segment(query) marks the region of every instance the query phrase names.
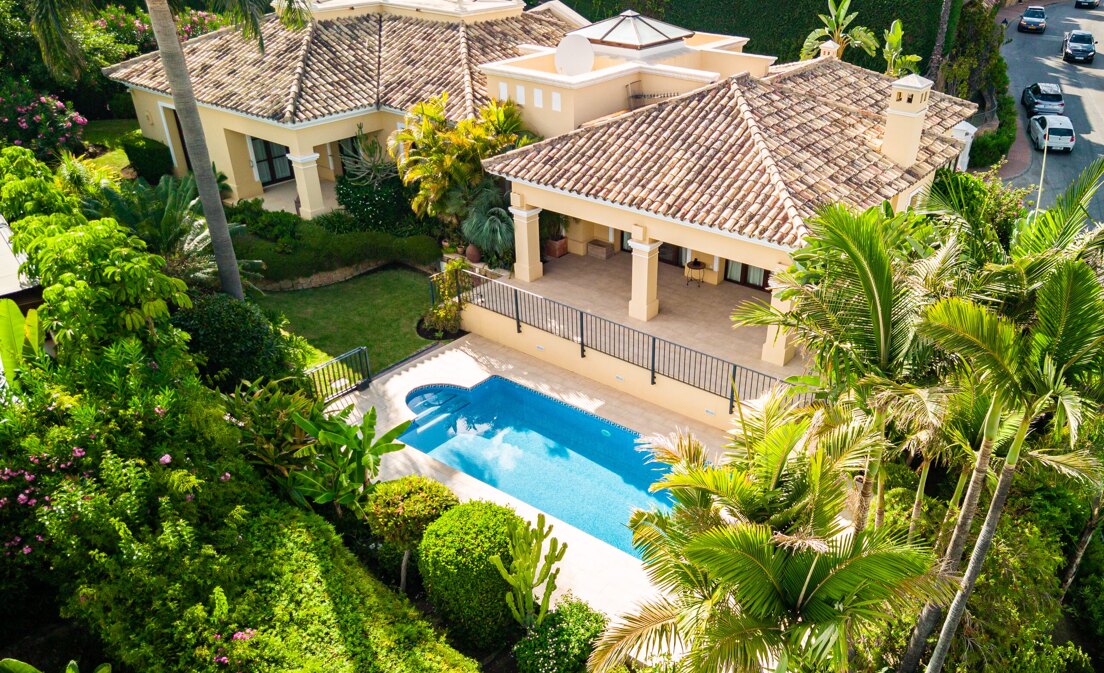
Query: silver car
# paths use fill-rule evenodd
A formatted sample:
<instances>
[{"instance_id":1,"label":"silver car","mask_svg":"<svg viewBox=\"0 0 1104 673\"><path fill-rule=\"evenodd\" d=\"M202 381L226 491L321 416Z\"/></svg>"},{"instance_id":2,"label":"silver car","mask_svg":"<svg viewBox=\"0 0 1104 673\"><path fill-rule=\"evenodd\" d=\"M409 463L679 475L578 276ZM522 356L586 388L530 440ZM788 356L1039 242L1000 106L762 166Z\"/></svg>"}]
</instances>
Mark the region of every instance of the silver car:
<instances>
[{"instance_id":1,"label":"silver car","mask_svg":"<svg viewBox=\"0 0 1104 673\"><path fill-rule=\"evenodd\" d=\"M1061 88L1057 83L1036 83L1024 88L1021 98L1021 102L1031 116L1039 114L1065 114L1065 103Z\"/></svg>"}]
</instances>

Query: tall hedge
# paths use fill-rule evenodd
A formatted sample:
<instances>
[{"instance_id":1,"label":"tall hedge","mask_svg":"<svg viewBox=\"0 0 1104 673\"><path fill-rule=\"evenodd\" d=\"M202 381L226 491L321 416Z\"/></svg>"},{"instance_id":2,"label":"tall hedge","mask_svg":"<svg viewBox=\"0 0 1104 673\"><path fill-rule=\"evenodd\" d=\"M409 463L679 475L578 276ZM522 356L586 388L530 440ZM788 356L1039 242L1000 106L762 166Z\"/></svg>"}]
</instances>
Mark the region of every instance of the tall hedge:
<instances>
[{"instance_id":1,"label":"tall hedge","mask_svg":"<svg viewBox=\"0 0 1104 673\"><path fill-rule=\"evenodd\" d=\"M780 62L797 61L803 41L808 33L821 26L817 15L827 11L827 0L790 0L768 3L763 0L564 0L567 4L590 20L595 21L617 14L627 7L688 29L748 37L747 52L777 56ZM926 61L933 50L942 2L937 0L853 0L850 11L859 13L855 24L869 27L881 42L883 32L897 18L904 23L906 51L921 55ZM844 53L846 60L881 71L885 64L879 54L869 58L856 48ZM961 0L954 0L955 8L961 7ZM952 8L952 25L957 12Z\"/></svg>"},{"instance_id":2,"label":"tall hedge","mask_svg":"<svg viewBox=\"0 0 1104 673\"><path fill-rule=\"evenodd\" d=\"M142 136L139 130L120 138L120 144L137 175L152 184L157 184L162 176L173 172L174 165L169 147L159 142Z\"/></svg>"}]
</instances>

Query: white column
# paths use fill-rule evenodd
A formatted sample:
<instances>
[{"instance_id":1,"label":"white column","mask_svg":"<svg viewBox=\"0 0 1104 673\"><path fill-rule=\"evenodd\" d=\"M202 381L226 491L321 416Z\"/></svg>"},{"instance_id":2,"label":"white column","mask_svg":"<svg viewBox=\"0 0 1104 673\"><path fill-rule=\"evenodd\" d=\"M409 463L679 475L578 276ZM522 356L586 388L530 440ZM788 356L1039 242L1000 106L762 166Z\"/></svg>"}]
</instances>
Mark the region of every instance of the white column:
<instances>
[{"instance_id":1,"label":"white column","mask_svg":"<svg viewBox=\"0 0 1104 673\"><path fill-rule=\"evenodd\" d=\"M539 279L544 274L540 254L539 217L541 208L527 208L522 195L515 193L510 196L512 203L510 208L514 221L515 261L514 274L518 279L528 282Z\"/></svg>"},{"instance_id":2,"label":"white column","mask_svg":"<svg viewBox=\"0 0 1104 673\"><path fill-rule=\"evenodd\" d=\"M658 289L658 253L661 243L644 236L634 228L633 235L629 242L632 252L632 288L629 309L630 317L644 321L649 320L659 312Z\"/></svg>"},{"instance_id":3,"label":"white column","mask_svg":"<svg viewBox=\"0 0 1104 673\"><path fill-rule=\"evenodd\" d=\"M778 327L770 326L767 330L767 337L762 350L762 360L780 366L787 364L792 358L795 352L795 344L792 334L788 332L782 332ZM776 292L771 292L771 306L779 310L788 312L791 307L791 302L779 299Z\"/></svg>"},{"instance_id":4,"label":"white column","mask_svg":"<svg viewBox=\"0 0 1104 673\"><path fill-rule=\"evenodd\" d=\"M287 156L294 169L296 185L300 203L300 215L306 219L310 219L325 212L327 208L324 201L318 169L319 153L311 153L304 155L298 155L288 154Z\"/></svg>"},{"instance_id":5,"label":"white column","mask_svg":"<svg viewBox=\"0 0 1104 673\"><path fill-rule=\"evenodd\" d=\"M951 134L953 138L962 142L964 146L956 162L956 170L960 171L964 171L968 168L970 152L972 147L972 143L978 129L967 121L960 122L951 129Z\"/></svg>"}]
</instances>

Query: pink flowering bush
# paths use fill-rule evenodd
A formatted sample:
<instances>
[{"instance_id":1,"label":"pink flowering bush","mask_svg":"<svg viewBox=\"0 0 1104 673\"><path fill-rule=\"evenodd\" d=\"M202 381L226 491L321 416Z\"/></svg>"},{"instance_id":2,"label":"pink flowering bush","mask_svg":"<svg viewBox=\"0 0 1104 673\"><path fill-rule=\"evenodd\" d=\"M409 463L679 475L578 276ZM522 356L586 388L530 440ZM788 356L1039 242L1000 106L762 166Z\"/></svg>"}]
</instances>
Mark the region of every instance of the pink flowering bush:
<instances>
[{"instance_id":1,"label":"pink flowering bush","mask_svg":"<svg viewBox=\"0 0 1104 673\"><path fill-rule=\"evenodd\" d=\"M117 5L110 5L100 11L92 21L91 25L110 34L118 43L137 46L138 53L146 53L156 49L156 41L146 13L140 11L132 13ZM215 13L192 9L189 9L178 14L176 18L178 34L183 41L221 28L225 23L221 16Z\"/></svg>"},{"instance_id":2,"label":"pink flowering bush","mask_svg":"<svg viewBox=\"0 0 1104 673\"><path fill-rule=\"evenodd\" d=\"M33 91L26 82L10 81L0 81L0 143L23 147L31 150L41 159L65 149L76 149L80 147L81 134L87 119L72 109L71 104L65 103L50 95Z\"/></svg>"}]
</instances>

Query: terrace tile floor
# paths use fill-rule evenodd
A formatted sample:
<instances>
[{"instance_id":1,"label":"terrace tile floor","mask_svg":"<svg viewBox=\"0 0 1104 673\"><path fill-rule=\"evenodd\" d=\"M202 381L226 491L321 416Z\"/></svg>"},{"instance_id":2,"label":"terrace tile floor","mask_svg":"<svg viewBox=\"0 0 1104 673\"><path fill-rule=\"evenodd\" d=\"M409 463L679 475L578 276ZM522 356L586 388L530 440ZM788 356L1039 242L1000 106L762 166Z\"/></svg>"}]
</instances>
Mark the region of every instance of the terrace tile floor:
<instances>
[{"instance_id":1,"label":"terrace tile floor","mask_svg":"<svg viewBox=\"0 0 1104 673\"><path fill-rule=\"evenodd\" d=\"M606 260L571 254L544 263L544 276L533 283L512 279L505 281L517 287L659 337L779 378L802 374L805 365L799 352L784 368L762 361L761 354L767 331L764 327L733 327L730 318L732 310L741 303L756 299L769 302L769 293L727 282L717 285L686 283L682 268L660 262L658 284L659 314L649 321L635 320L628 315L628 305L631 294L631 254L621 252Z\"/></svg>"},{"instance_id":2,"label":"terrace tile floor","mask_svg":"<svg viewBox=\"0 0 1104 673\"><path fill-rule=\"evenodd\" d=\"M449 344L435 349L375 379L369 389L346 396L333 404L337 408L353 403L355 411L349 422L359 422L359 416L372 406L377 409L377 428L389 428L414 416L404 401L413 388L428 384L449 383L470 387L493 375L502 376L647 435L671 433L677 429L689 430L719 455L725 442L725 433L501 345L475 335L469 335ZM642 570L639 560L551 516L555 535L570 546L562 567L557 594L569 591L610 615L622 614L641 600L657 593ZM509 505L526 518L535 521L537 510L522 501L442 463L411 447L384 457L380 478L389 479L408 474L424 474L447 484L462 500L481 499ZM583 497L587 494L565 494L565 497Z\"/></svg>"},{"instance_id":3,"label":"terrace tile floor","mask_svg":"<svg viewBox=\"0 0 1104 673\"><path fill-rule=\"evenodd\" d=\"M296 181L294 179L266 187L261 196L265 210L272 211L282 211L295 213L295 201L298 195ZM336 182L328 180L321 180L321 188L324 202L328 208L338 208L335 189L336 189Z\"/></svg>"}]
</instances>

